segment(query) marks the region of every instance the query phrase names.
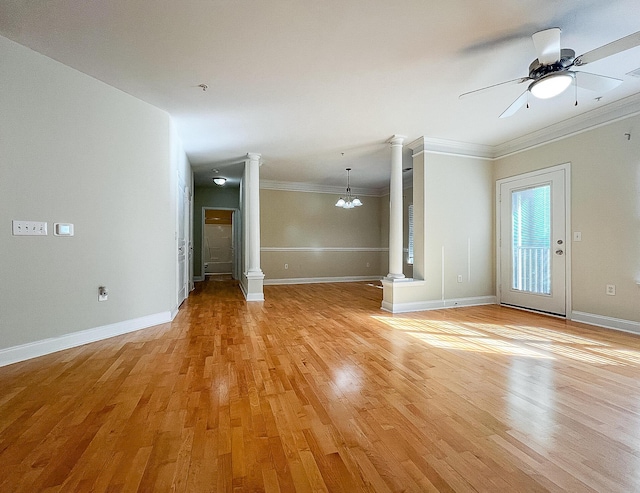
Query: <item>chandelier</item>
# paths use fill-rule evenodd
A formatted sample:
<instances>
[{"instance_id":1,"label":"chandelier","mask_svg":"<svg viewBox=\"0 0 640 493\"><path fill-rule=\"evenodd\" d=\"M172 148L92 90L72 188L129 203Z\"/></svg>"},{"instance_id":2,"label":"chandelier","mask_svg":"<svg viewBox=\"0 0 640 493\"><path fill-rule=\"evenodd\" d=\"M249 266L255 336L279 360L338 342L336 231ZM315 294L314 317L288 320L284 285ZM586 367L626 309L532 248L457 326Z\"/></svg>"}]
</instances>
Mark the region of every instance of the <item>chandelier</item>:
<instances>
[{"instance_id":1,"label":"chandelier","mask_svg":"<svg viewBox=\"0 0 640 493\"><path fill-rule=\"evenodd\" d=\"M352 196L351 192L350 183L350 174L351 168L346 168L348 175L346 193L345 199L341 196L334 206L341 207L345 209L351 209L363 205L360 199L356 196Z\"/></svg>"}]
</instances>

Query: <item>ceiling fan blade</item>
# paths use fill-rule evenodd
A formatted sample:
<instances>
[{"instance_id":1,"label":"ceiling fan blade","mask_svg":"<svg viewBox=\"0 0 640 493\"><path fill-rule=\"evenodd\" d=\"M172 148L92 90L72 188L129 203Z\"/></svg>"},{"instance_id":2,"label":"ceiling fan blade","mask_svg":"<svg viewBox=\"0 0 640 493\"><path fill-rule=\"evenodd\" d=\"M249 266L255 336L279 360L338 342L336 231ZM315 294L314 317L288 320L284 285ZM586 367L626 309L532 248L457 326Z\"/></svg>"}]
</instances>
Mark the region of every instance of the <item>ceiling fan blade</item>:
<instances>
[{"instance_id":1,"label":"ceiling fan blade","mask_svg":"<svg viewBox=\"0 0 640 493\"><path fill-rule=\"evenodd\" d=\"M556 63L560 58L561 53L560 38L561 28L552 28L537 32L532 35L533 42L536 50L538 61L544 65L550 65Z\"/></svg>"},{"instance_id":2,"label":"ceiling fan blade","mask_svg":"<svg viewBox=\"0 0 640 493\"><path fill-rule=\"evenodd\" d=\"M499 118L506 118L511 116L517 112L521 107L525 105L528 99L528 95L529 91L527 90L519 96L500 116Z\"/></svg>"},{"instance_id":3,"label":"ceiling fan blade","mask_svg":"<svg viewBox=\"0 0 640 493\"><path fill-rule=\"evenodd\" d=\"M464 93L459 96L459 100L465 98L469 96L474 96L483 92L491 90L497 87L510 85L513 84L519 84L530 80L529 77L525 77L521 78L515 79L507 81L489 86L479 89Z\"/></svg>"},{"instance_id":4,"label":"ceiling fan blade","mask_svg":"<svg viewBox=\"0 0 640 493\"><path fill-rule=\"evenodd\" d=\"M620 79L579 71L574 72L578 87L599 92L605 92L615 88L623 81Z\"/></svg>"},{"instance_id":5,"label":"ceiling fan blade","mask_svg":"<svg viewBox=\"0 0 640 493\"><path fill-rule=\"evenodd\" d=\"M590 51L577 57L574 61L574 66L581 66L635 47L640 45L640 31L639 31Z\"/></svg>"}]
</instances>

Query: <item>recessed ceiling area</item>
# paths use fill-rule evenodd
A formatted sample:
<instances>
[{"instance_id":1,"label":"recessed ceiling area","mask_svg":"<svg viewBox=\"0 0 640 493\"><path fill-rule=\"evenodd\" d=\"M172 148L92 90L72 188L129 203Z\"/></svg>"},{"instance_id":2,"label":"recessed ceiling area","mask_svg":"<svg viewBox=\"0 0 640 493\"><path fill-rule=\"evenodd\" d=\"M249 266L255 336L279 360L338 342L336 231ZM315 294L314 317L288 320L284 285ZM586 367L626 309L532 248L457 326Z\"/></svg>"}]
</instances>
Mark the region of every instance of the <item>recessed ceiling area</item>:
<instances>
[{"instance_id":1,"label":"recessed ceiling area","mask_svg":"<svg viewBox=\"0 0 640 493\"><path fill-rule=\"evenodd\" d=\"M504 119L497 118L522 93L523 87L505 87L460 100L459 94L527 75L529 65L536 57L531 34L554 26L562 29L562 46L581 54L640 30L637 0L596 1L592 0L514 0L444 2L417 0L390 2L355 0L304 1L190 0L175 2L57 0L53 2L1 2L0 7L0 34L171 113L196 175L196 183L212 183L211 169L219 169L234 184L236 167L250 151L262 154L261 179L282 182L312 183L322 186L343 186L345 167L352 167L351 178L353 186L379 189L388 185L390 170L390 150L386 140L394 134L407 135L407 143L419 137L490 147L502 144L616 102L639 102L640 78L629 75L640 67L640 51L637 47L588 65L588 72L623 79L620 85L602 94L580 88L576 96L571 89L553 99L532 101L529 108ZM410 151L405 150L405 160L410 162Z\"/></svg>"}]
</instances>

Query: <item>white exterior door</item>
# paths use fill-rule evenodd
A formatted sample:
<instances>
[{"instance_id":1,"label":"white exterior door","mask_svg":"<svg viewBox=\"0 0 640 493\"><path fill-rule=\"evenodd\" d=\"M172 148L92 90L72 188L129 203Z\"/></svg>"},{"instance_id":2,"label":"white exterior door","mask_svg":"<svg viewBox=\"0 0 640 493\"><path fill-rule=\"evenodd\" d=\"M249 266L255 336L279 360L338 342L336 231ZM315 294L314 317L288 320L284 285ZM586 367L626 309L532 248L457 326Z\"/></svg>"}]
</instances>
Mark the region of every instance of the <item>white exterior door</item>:
<instances>
[{"instance_id":1,"label":"white exterior door","mask_svg":"<svg viewBox=\"0 0 640 493\"><path fill-rule=\"evenodd\" d=\"M567 198L568 166L564 165L548 171L542 171L498 181L499 231L499 301L503 304L566 316L567 292L567 215Z\"/></svg>"}]
</instances>

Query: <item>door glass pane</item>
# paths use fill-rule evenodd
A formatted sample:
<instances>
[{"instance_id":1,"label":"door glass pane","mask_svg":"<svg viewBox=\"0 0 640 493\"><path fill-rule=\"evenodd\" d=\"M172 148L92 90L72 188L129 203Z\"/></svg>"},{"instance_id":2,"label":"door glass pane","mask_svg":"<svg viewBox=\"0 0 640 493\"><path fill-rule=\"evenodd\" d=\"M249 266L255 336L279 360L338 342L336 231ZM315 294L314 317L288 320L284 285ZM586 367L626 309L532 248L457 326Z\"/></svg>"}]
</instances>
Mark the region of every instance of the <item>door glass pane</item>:
<instances>
[{"instance_id":1,"label":"door glass pane","mask_svg":"<svg viewBox=\"0 0 640 493\"><path fill-rule=\"evenodd\" d=\"M541 186L512 192L512 289L526 292L551 295L551 271L550 267L551 229L550 185Z\"/></svg>"}]
</instances>

